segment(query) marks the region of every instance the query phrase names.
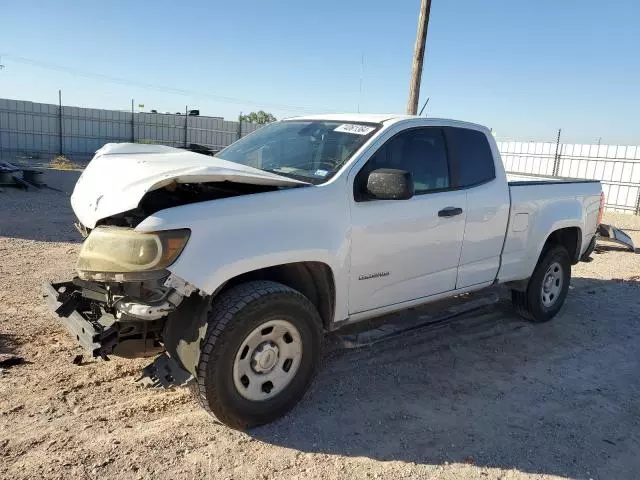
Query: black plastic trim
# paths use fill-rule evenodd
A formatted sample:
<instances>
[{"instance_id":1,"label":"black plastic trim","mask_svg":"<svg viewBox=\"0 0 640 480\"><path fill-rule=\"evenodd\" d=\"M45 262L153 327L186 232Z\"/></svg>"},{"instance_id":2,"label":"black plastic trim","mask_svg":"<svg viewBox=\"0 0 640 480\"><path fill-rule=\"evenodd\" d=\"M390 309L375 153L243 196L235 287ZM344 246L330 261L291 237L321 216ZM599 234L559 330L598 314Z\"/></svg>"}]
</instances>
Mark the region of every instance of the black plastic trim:
<instances>
[{"instance_id":1,"label":"black plastic trim","mask_svg":"<svg viewBox=\"0 0 640 480\"><path fill-rule=\"evenodd\" d=\"M115 331L112 332L110 328L100 331L92 323L86 320L75 308L65 316L59 316L61 322L73 337L77 340L80 345L94 357L106 356L104 340L115 335ZM64 303L58 300L61 295L59 290L63 287L66 288L73 288L73 282L62 282L60 283L45 283L42 285L43 295L50 309L57 312ZM109 345L109 354L114 344Z\"/></svg>"},{"instance_id":2,"label":"black plastic trim","mask_svg":"<svg viewBox=\"0 0 640 480\"><path fill-rule=\"evenodd\" d=\"M570 184L577 183L575 184L590 183L595 183L599 184L601 182L598 180L589 180L578 179L574 180L557 180L547 181L543 180L521 181L510 181L507 183L511 186L523 186L548 185L555 185ZM553 176L549 178L554 178Z\"/></svg>"}]
</instances>

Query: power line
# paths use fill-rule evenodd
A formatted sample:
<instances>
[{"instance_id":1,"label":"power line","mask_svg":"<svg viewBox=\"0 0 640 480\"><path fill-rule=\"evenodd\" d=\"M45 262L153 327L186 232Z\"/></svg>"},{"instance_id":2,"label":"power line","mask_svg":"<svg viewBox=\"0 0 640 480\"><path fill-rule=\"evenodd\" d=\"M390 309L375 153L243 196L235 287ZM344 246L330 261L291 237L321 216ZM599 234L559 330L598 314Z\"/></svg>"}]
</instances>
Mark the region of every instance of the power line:
<instances>
[{"instance_id":1,"label":"power line","mask_svg":"<svg viewBox=\"0 0 640 480\"><path fill-rule=\"evenodd\" d=\"M247 104L259 107L277 108L287 110L293 110L308 113L318 112L315 109L301 106L258 102L253 100L243 99L218 95L204 92L136 81L125 78L102 74L37 60L15 55L4 54L2 55L16 62L30 65L45 69L58 71L82 77L95 79L101 81L152 90L179 95L195 97L203 97L228 103L247 105ZM332 111L328 109L323 109L326 111Z\"/></svg>"}]
</instances>

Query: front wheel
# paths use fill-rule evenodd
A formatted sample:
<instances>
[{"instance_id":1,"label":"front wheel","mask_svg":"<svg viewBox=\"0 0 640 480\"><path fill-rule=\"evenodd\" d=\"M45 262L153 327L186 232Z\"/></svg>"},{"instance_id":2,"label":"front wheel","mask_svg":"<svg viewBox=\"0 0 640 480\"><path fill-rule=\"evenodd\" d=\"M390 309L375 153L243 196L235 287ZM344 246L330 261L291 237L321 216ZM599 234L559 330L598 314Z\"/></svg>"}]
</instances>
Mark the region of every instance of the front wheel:
<instances>
[{"instance_id":1,"label":"front wheel","mask_svg":"<svg viewBox=\"0 0 640 480\"><path fill-rule=\"evenodd\" d=\"M555 246L544 251L530 279L525 292L512 291L512 302L517 312L525 319L535 322L544 322L552 319L558 312L564 303L568 292L571 275L571 262L567 250L561 246Z\"/></svg>"},{"instance_id":2,"label":"front wheel","mask_svg":"<svg viewBox=\"0 0 640 480\"><path fill-rule=\"evenodd\" d=\"M216 299L208 320L207 332L197 371L198 375L196 389L198 398L205 409L221 422L233 428L244 429L268 423L282 416L300 400L310 384L319 364L323 337L320 317L311 302L299 292L279 283L267 281L253 281L233 287Z\"/></svg>"}]
</instances>

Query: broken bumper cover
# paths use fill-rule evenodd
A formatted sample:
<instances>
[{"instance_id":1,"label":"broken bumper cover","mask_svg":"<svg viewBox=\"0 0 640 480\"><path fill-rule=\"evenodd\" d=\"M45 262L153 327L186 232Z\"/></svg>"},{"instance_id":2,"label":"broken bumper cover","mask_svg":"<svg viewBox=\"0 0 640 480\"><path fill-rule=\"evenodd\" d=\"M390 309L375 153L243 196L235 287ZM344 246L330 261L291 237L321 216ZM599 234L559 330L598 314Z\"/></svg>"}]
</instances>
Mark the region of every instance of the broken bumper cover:
<instances>
[{"instance_id":1,"label":"broken bumper cover","mask_svg":"<svg viewBox=\"0 0 640 480\"><path fill-rule=\"evenodd\" d=\"M635 252L635 246L633 241L631 237L622 230L607 224L601 224L598 226L597 233L598 239L609 241L623 246L629 250Z\"/></svg>"},{"instance_id":2,"label":"broken bumper cover","mask_svg":"<svg viewBox=\"0 0 640 480\"><path fill-rule=\"evenodd\" d=\"M136 321L123 324L112 315L96 307L94 302L102 302L101 293L95 290L87 292L79 287L77 280L57 283L44 283L42 287L43 295L50 309L57 314L61 322L82 347L94 357L108 359L108 355L122 356L127 358L152 356L162 352L164 348L158 341L158 332L164 328L164 322L150 321ZM193 381L193 376L183 368L177 361L163 353L151 364L144 369L139 381L147 386L167 388L185 385ZM94 303L90 309L87 308L87 294Z\"/></svg>"},{"instance_id":3,"label":"broken bumper cover","mask_svg":"<svg viewBox=\"0 0 640 480\"><path fill-rule=\"evenodd\" d=\"M147 387L154 388L171 388L179 386L185 386L195 381L195 378L188 372L174 359L168 356L165 352L156 358L151 364L144 368L141 376L136 381Z\"/></svg>"},{"instance_id":4,"label":"broken bumper cover","mask_svg":"<svg viewBox=\"0 0 640 480\"><path fill-rule=\"evenodd\" d=\"M59 317L61 322L82 347L94 357L105 357L113 351L118 342L118 331L115 318L108 314L102 314L98 319L92 320L76 308L80 305L80 294L73 282L60 282L58 283L44 283L42 287L43 295L50 309L54 311Z\"/></svg>"}]
</instances>

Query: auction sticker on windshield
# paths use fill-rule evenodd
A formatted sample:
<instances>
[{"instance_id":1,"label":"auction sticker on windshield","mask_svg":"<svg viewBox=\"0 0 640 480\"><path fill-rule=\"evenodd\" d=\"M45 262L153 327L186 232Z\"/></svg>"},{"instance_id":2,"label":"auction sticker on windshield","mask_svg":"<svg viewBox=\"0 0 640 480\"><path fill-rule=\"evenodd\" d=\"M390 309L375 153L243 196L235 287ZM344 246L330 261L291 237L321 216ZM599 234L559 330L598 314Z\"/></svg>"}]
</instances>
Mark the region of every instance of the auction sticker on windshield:
<instances>
[{"instance_id":1,"label":"auction sticker on windshield","mask_svg":"<svg viewBox=\"0 0 640 480\"><path fill-rule=\"evenodd\" d=\"M370 133L375 130L375 127L365 126L366 125L346 124L342 124L333 130L337 132L342 132L355 134L360 135L366 135Z\"/></svg>"}]
</instances>

